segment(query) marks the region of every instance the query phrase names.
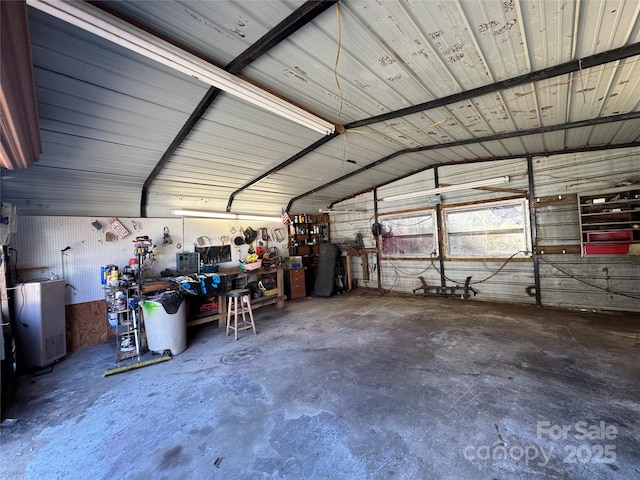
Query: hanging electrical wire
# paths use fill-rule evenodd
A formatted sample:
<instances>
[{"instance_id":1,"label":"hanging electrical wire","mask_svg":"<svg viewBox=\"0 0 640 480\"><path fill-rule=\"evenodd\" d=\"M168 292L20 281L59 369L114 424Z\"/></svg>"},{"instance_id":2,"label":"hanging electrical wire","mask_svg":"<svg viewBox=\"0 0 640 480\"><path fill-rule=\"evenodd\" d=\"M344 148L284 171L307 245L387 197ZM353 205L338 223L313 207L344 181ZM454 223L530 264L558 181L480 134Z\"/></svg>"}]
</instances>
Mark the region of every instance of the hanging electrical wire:
<instances>
[{"instance_id":1,"label":"hanging electrical wire","mask_svg":"<svg viewBox=\"0 0 640 480\"><path fill-rule=\"evenodd\" d=\"M495 276L502 271L507 264L517 255L521 253L527 254L530 252L522 251L518 251L510 256L497 270L487 277L481 280L468 283L471 284L479 284L484 282L490 279ZM435 256L431 255L431 266L440 274L447 280L454 283L464 283L450 278L440 272L435 265L433 261L434 257Z\"/></svg>"},{"instance_id":2,"label":"hanging electrical wire","mask_svg":"<svg viewBox=\"0 0 640 480\"><path fill-rule=\"evenodd\" d=\"M633 299L640 300L640 296L636 296L620 292L617 292L604 287L599 286L586 281L568 272L542 257L543 256L538 256L538 258L544 262L562 273L575 280L596 289L612 294L629 298Z\"/></svg>"},{"instance_id":3,"label":"hanging electrical wire","mask_svg":"<svg viewBox=\"0 0 640 480\"><path fill-rule=\"evenodd\" d=\"M339 3L335 3L335 8L337 24L337 32L338 36L336 56L333 70L336 86L339 93L339 98L340 102L338 112L338 123L342 125L342 116L344 105L344 93L341 86L338 74L338 68L342 46L342 29L340 7ZM342 171L345 176L347 173L346 163L348 162L346 150L347 148L347 136L345 131L342 136Z\"/></svg>"},{"instance_id":4,"label":"hanging electrical wire","mask_svg":"<svg viewBox=\"0 0 640 480\"><path fill-rule=\"evenodd\" d=\"M342 44L342 34L341 21L340 8L339 3L335 3L335 7L337 22L338 32L338 37L336 57L334 65L334 76L337 88L339 92L340 104L338 114L338 123L342 125L342 113L344 102L344 97L337 72L340 56Z\"/></svg>"},{"instance_id":5,"label":"hanging electrical wire","mask_svg":"<svg viewBox=\"0 0 640 480\"><path fill-rule=\"evenodd\" d=\"M393 268L396 273L401 273L408 276L418 276L423 274L431 268L435 268L433 262L426 268L421 271L416 273L414 272L409 272L402 269L393 263L392 259L389 257L381 250L380 253L381 259L389 263Z\"/></svg>"}]
</instances>

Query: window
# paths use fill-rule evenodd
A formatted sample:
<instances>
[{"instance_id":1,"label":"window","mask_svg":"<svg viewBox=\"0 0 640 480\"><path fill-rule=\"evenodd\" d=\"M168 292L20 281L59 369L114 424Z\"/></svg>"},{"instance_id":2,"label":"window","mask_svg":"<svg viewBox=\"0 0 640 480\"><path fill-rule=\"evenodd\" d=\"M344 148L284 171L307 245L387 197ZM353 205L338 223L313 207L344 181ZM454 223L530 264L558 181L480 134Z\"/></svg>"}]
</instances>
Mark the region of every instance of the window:
<instances>
[{"instance_id":1,"label":"window","mask_svg":"<svg viewBox=\"0 0 640 480\"><path fill-rule=\"evenodd\" d=\"M421 257L429 258L437 249L437 240L435 214L435 210L426 210L426 211L380 216L379 220L382 228L382 251L386 256L406 258Z\"/></svg>"},{"instance_id":2,"label":"window","mask_svg":"<svg viewBox=\"0 0 640 480\"><path fill-rule=\"evenodd\" d=\"M481 206L453 207L444 210L444 220L446 235L446 244L447 256L451 258L461 257L508 258L519 252L518 256L527 256L531 249L530 245L528 203L525 199L519 199L486 204Z\"/></svg>"}]
</instances>

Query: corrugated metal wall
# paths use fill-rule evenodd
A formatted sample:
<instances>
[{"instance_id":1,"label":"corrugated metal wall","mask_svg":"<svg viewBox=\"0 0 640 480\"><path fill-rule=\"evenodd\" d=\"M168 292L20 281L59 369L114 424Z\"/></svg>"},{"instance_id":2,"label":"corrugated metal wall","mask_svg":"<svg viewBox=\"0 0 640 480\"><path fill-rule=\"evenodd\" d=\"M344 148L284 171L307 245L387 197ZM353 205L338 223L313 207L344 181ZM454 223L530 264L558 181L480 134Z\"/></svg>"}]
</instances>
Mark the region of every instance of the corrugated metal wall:
<instances>
[{"instance_id":1,"label":"corrugated metal wall","mask_svg":"<svg viewBox=\"0 0 640 480\"><path fill-rule=\"evenodd\" d=\"M479 300L521 303L535 303L535 297L527 295L527 288L535 284L531 258L515 258L500 260L445 260L444 265L448 285L454 280L461 285L467 276L472 276L471 283L479 292L475 298ZM439 185L458 184L509 175L509 182L484 189L463 190L442 195L442 208L455 205L482 202L507 198L521 198L528 195L527 163L525 159L506 160L506 161L445 167L439 169Z\"/></svg>"},{"instance_id":2,"label":"corrugated metal wall","mask_svg":"<svg viewBox=\"0 0 640 480\"><path fill-rule=\"evenodd\" d=\"M376 248L375 238L371 232L371 226L375 220L373 205L373 193L366 193L340 203L340 207L335 209L338 212L330 214L331 230L331 241L338 244L342 243L355 242L358 234L361 234L365 248ZM373 288L378 288L377 271L377 254L367 254L369 281L364 281L363 276L362 259L358 257L351 257L352 266L351 270L352 276L358 286Z\"/></svg>"},{"instance_id":3,"label":"corrugated metal wall","mask_svg":"<svg viewBox=\"0 0 640 480\"><path fill-rule=\"evenodd\" d=\"M577 193L609 188L626 179L640 180L640 149L635 148L536 158L531 161L536 199L547 199L535 207L535 218L538 244L543 252L539 256L541 305L600 310L640 311L640 267L634 264L625 256L598 256L582 257L579 252L580 236L578 208L575 197ZM532 258L515 258L511 260L443 260L447 285L462 284L467 276L472 275L472 284L479 292L474 300L536 304L534 266ZM528 198L527 159L515 159L496 162L438 167L439 185L456 184L509 175L509 183L485 189L464 190L440 195L442 209L456 205L509 198ZM410 292L421 285L419 276L423 276L429 285L440 285L439 259L387 259L382 257L380 267L382 288L395 291ZM365 246L374 246L370 229L374 216L373 193L368 193L335 205L335 210L358 209L360 214L332 214L332 237L352 238L357 231L366 231ZM434 170L428 170L377 189L379 215L429 207L424 197L391 202L379 201L386 197L435 187ZM355 261L351 272L356 279L361 273ZM372 259L376 255L370 255L370 267L374 269ZM367 286L374 287L376 283L370 282Z\"/></svg>"},{"instance_id":4,"label":"corrugated metal wall","mask_svg":"<svg viewBox=\"0 0 640 480\"><path fill-rule=\"evenodd\" d=\"M610 188L622 181L640 177L640 148L536 158L532 160L536 203L536 219L540 272L540 293L542 305L575 308L640 311L640 267L624 256L597 256L583 257L579 254L580 234L576 194ZM188 242L190 247L200 234L217 241L222 236L231 236L230 229L236 222L201 220L120 218L133 235L111 245L104 241L104 235L90 227L95 217L19 217L18 232L12 243L23 280L60 275L64 260L68 281L78 290L68 289L68 303L77 303L100 298L99 265L112 263L125 264L133 251L130 239L145 234L160 240L165 226L171 231L174 246L160 249L160 259L154 270L175 266L175 244ZM472 275L472 285L480 291L474 300L519 303L536 303L531 288L535 283L533 262L530 258L509 261L469 260L443 260L447 284L462 284L467 276ZM441 195L442 207L526 195L528 190L526 159L517 159L498 162L438 167L439 184L456 184L507 175L511 182L486 190L466 190ZM391 259L382 257L379 266L376 254L368 254L369 281L364 281L360 258L352 257L352 276L360 287L380 288L400 292L410 292L421 285L419 277L423 276L429 284L440 285L439 259ZM366 248L376 247L370 226L375 222L374 194L370 192L339 203L331 215L331 238L334 243L352 242L360 232ZM377 189L378 200L393 195L434 187L434 170L428 170ZM378 201L378 215L427 208L424 197L394 202ZM62 259L61 250L67 246L72 247ZM243 252L233 251L234 261ZM99 217L99 222L106 225L106 218Z\"/></svg>"},{"instance_id":5,"label":"corrugated metal wall","mask_svg":"<svg viewBox=\"0 0 640 480\"><path fill-rule=\"evenodd\" d=\"M418 276L423 276L428 284L440 284L440 277L430 260L394 259L389 258L385 255L381 255L381 262L380 267L382 288L394 291L411 291L421 285ZM423 198L391 202L385 201L386 197L433 188L435 183L433 170L427 170L382 187L377 190L378 204L378 211L380 215L391 214L395 212L411 210L418 208L426 208ZM438 267L437 260L434 266Z\"/></svg>"},{"instance_id":6,"label":"corrugated metal wall","mask_svg":"<svg viewBox=\"0 0 640 480\"><path fill-rule=\"evenodd\" d=\"M538 228L539 244L547 246L567 246L580 244L579 210L574 195L583 192L590 192L613 187L619 182L632 178L640 181L640 149L635 148L599 152L564 155L534 159L533 168L535 179L536 197L550 197L556 195L568 196L571 202L538 208L536 217ZM576 308L640 311L640 265L634 264L624 255L582 257L579 253L560 254L544 254L540 256L541 295L543 305Z\"/></svg>"}]
</instances>

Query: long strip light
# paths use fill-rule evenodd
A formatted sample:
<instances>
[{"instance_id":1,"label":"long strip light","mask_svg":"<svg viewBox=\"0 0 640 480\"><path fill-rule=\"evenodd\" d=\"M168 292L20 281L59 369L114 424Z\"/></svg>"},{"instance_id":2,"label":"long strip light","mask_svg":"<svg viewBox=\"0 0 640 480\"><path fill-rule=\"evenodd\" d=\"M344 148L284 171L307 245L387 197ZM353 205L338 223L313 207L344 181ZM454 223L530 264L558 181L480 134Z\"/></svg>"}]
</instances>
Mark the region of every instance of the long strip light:
<instances>
[{"instance_id":1,"label":"long strip light","mask_svg":"<svg viewBox=\"0 0 640 480\"><path fill-rule=\"evenodd\" d=\"M255 105L325 135L332 134L335 130L335 125L284 100L279 97L176 47L85 2L65 2L58 0L27 0L28 5L110 41L169 67L186 74Z\"/></svg>"},{"instance_id":2,"label":"long strip light","mask_svg":"<svg viewBox=\"0 0 640 480\"><path fill-rule=\"evenodd\" d=\"M171 211L172 214L182 216L206 218L237 220L249 220L273 222L281 222L281 217L274 217L254 215L249 215L208 211L186 210L177 209Z\"/></svg>"},{"instance_id":3,"label":"long strip light","mask_svg":"<svg viewBox=\"0 0 640 480\"><path fill-rule=\"evenodd\" d=\"M319 208L319 213L323 214L323 213L327 214L358 213L365 213L365 211L363 210L347 209L325 209Z\"/></svg>"},{"instance_id":4,"label":"long strip light","mask_svg":"<svg viewBox=\"0 0 640 480\"><path fill-rule=\"evenodd\" d=\"M479 188L487 186L505 183L508 183L510 179L509 176L503 176L494 178L460 184L445 186L431 189L385 197L380 201L391 202L411 198L420 197L461 190Z\"/></svg>"}]
</instances>

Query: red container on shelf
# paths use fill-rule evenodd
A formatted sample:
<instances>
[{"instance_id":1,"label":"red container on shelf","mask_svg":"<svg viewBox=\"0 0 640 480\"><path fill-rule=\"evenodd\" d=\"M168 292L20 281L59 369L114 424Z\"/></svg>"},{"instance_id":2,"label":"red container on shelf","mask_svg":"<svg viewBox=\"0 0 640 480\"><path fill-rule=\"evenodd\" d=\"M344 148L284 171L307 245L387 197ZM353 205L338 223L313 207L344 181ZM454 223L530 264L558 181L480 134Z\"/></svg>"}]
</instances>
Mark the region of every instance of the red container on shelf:
<instances>
[{"instance_id":1,"label":"red container on shelf","mask_svg":"<svg viewBox=\"0 0 640 480\"><path fill-rule=\"evenodd\" d=\"M584 245L585 254L591 254L589 255L598 254L628 254L629 250L629 243L603 243L589 243Z\"/></svg>"},{"instance_id":2,"label":"red container on shelf","mask_svg":"<svg viewBox=\"0 0 640 480\"><path fill-rule=\"evenodd\" d=\"M633 230L620 230L618 231L601 231L587 232L587 243L598 242L633 242Z\"/></svg>"}]
</instances>

